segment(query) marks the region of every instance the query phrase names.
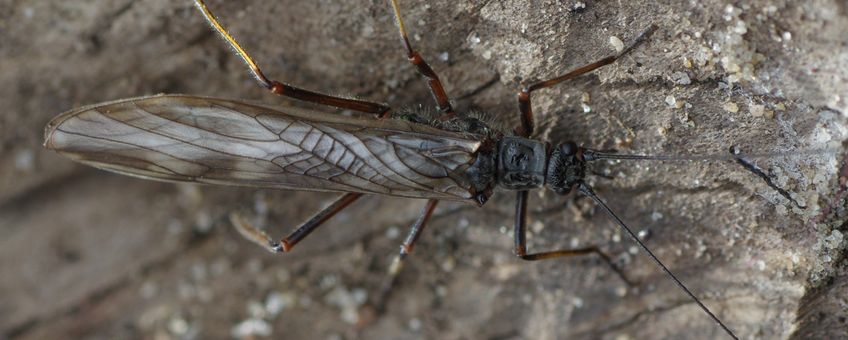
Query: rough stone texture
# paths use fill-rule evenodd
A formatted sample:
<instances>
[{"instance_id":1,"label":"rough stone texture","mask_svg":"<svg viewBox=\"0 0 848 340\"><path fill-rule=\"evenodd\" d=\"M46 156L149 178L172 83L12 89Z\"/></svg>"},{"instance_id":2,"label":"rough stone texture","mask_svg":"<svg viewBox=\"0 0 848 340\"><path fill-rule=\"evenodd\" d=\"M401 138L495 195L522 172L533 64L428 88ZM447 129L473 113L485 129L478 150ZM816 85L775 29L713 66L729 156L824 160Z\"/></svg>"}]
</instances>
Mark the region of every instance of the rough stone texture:
<instances>
[{"instance_id":1,"label":"rough stone texture","mask_svg":"<svg viewBox=\"0 0 848 340\"><path fill-rule=\"evenodd\" d=\"M359 201L288 254L276 257L244 241L228 225L226 214L237 209L280 236L332 199L333 195L164 184L117 176L78 166L40 148L42 128L51 117L74 106L165 91L289 103L257 88L237 57L214 36L188 1L89 1L29 2L5 0L0 1L0 96L6 109L0 119L0 330L10 338L115 337L206 338L271 334L293 338L625 338L719 338L722 332L585 198L556 197L550 192L532 196L530 250L599 244L640 284L630 290L596 258L581 258L525 263L510 255L513 194L501 193L484 208L442 204L405 269L383 315L358 328L352 325L363 302L374 298L400 239L424 202L375 197ZM614 64L588 76L534 96L539 136L553 141L571 139L583 145L644 154L723 154L733 143L752 153L788 152L798 155L755 160L807 208L801 210L734 162L629 162L597 164L597 170L614 177L591 180L599 195L635 229L648 232L647 243L694 292L743 338L848 338L845 248L848 117L848 11L844 1L752 1L744 7L735 2L443 1L402 2L412 41L440 74L460 110L487 110L506 123L517 124L515 93L522 83L549 77L615 52L616 39L626 43L652 24L659 26L650 39ZM290 1L240 3L214 1L212 6L270 76L308 88L388 102L396 107L432 104L424 84L404 58L384 0Z\"/></svg>"}]
</instances>

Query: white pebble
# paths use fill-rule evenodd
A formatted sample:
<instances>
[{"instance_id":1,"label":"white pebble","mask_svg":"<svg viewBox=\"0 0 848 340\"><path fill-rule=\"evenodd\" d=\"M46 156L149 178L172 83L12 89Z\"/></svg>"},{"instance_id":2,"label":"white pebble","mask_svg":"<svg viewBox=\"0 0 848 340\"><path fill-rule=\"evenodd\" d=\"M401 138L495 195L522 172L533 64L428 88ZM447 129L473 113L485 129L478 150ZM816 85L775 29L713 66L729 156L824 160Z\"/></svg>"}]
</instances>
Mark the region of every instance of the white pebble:
<instances>
[{"instance_id":1,"label":"white pebble","mask_svg":"<svg viewBox=\"0 0 848 340\"><path fill-rule=\"evenodd\" d=\"M256 318L252 318L243 321L231 329L231 335L235 338L251 338L255 336L270 336L272 331L271 326L269 323L261 319Z\"/></svg>"},{"instance_id":2,"label":"white pebble","mask_svg":"<svg viewBox=\"0 0 848 340\"><path fill-rule=\"evenodd\" d=\"M574 297L572 303L573 301L573 305L577 308L579 308L583 307L584 303L583 299L579 297Z\"/></svg>"},{"instance_id":3,"label":"white pebble","mask_svg":"<svg viewBox=\"0 0 848 340\"><path fill-rule=\"evenodd\" d=\"M617 51L615 52L622 52L624 48L624 44L623 43L618 37L614 36L610 36L609 41L610 45Z\"/></svg>"},{"instance_id":4,"label":"white pebble","mask_svg":"<svg viewBox=\"0 0 848 340\"><path fill-rule=\"evenodd\" d=\"M390 226L386 231L385 235L388 239L392 240L396 239L400 236L400 232L399 228L395 226Z\"/></svg>"},{"instance_id":5,"label":"white pebble","mask_svg":"<svg viewBox=\"0 0 848 340\"><path fill-rule=\"evenodd\" d=\"M171 333L177 335L183 335L187 333L189 329L189 324L184 318L180 317L176 317L170 319L168 323L168 328Z\"/></svg>"},{"instance_id":6,"label":"white pebble","mask_svg":"<svg viewBox=\"0 0 848 340\"><path fill-rule=\"evenodd\" d=\"M266 299L264 307L268 314L272 316L276 316L286 308L294 304L295 300L294 296L290 293L286 293L272 292Z\"/></svg>"},{"instance_id":7,"label":"white pebble","mask_svg":"<svg viewBox=\"0 0 848 340\"><path fill-rule=\"evenodd\" d=\"M733 113L739 112L738 111L738 105L732 102L727 102L729 103L724 104L723 108L727 111Z\"/></svg>"},{"instance_id":8,"label":"white pebble","mask_svg":"<svg viewBox=\"0 0 848 340\"><path fill-rule=\"evenodd\" d=\"M792 39L792 35L791 32L787 31L786 31L782 33L782 39L785 41L790 41Z\"/></svg>"},{"instance_id":9,"label":"white pebble","mask_svg":"<svg viewBox=\"0 0 848 340\"><path fill-rule=\"evenodd\" d=\"M675 72L671 75L672 81L679 85L687 85L691 84L691 80L687 73L678 71L679 72Z\"/></svg>"},{"instance_id":10,"label":"white pebble","mask_svg":"<svg viewBox=\"0 0 848 340\"><path fill-rule=\"evenodd\" d=\"M764 105L752 104L754 105L750 105L749 110L752 116L756 117L760 117L764 115L765 111L765 107Z\"/></svg>"}]
</instances>

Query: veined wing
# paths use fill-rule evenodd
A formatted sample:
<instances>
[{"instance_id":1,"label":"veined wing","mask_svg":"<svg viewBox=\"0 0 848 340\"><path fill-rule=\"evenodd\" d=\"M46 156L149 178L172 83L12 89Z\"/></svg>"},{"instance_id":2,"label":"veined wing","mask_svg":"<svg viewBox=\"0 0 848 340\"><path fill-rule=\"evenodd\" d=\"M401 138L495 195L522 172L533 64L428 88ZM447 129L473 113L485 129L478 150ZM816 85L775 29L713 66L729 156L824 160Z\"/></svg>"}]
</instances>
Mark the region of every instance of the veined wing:
<instances>
[{"instance_id":1,"label":"veined wing","mask_svg":"<svg viewBox=\"0 0 848 340\"><path fill-rule=\"evenodd\" d=\"M81 108L61 114L49 123L45 132L45 146L77 161L106 170L149 179L229 185L320 191L355 192L421 198L432 198L473 202L474 191L465 171L474 161L481 142L472 138L422 125L395 119L367 119L287 108L282 110L233 100L181 95L159 95L121 100Z\"/></svg>"}]
</instances>

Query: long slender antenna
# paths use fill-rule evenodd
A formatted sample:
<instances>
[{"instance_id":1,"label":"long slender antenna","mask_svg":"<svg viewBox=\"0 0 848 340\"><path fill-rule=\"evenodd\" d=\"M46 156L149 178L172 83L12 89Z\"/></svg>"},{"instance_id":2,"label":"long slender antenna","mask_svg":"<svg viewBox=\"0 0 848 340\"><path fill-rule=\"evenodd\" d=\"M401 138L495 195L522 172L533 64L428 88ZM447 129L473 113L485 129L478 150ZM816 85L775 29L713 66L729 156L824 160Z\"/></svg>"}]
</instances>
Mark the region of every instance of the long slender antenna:
<instances>
[{"instance_id":1,"label":"long slender antenna","mask_svg":"<svg viewBox=\"0 0 848 340\"><path fill-rule=\"evenodd\" d=\"M787 157L792 156L838 153L841 150L834 148L823 148L825 149L804 150L800 150L784 152L748 154L741 153L731 154L724 153L720 154L694 155L642 155L622 154L586 149L583 152L583 157L585 161L603 160L661 160L684 161L710 161L726 160L735 161L740 158L750 159L761 158Z\"/></svg>"},{"instance_id":2,"label":"long slender antenna","mask_svg":"<svg viewBox=\"0 0 848 340\"><path fill-rule=\"evenodd\" d=\"M680 288L707 314L731 337L738 340L738 337L708 308L669 270L637 236L597 195L593 192L589 186L581 182L578 186L578 190L595 201L621 228L627 232L630 236L642 249L677 285Z\"/></svg>"}]
</instances>

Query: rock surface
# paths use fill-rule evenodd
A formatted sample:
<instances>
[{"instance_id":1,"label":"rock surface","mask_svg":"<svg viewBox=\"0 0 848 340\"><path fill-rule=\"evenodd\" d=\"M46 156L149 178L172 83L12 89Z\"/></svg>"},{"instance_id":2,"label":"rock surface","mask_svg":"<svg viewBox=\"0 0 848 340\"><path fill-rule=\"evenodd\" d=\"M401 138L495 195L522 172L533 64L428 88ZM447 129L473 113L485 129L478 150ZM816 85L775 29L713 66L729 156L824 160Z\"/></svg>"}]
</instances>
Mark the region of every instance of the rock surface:
<instances>
[{"instance_id":1,"label":"rock surface","mask_svg":"<svg viewBox=\"0 0 848 340\"><path fill-rule=\"evenodd\" d=\"M537 339L720 338L724 334L585 197L531 194L530 251L598 244L639 284L631 290L598 259L590 257L524 263L510 254L514 195L503 191L483 208L442 203L388 300L387 314L369 317L367 306L378 293L387 266L424 201L371 197L352 205L287 255L274 256L241 239L229 225L227 214L237 209L275 235L283 235L335 195L166 184L117 176L79 166L40 148L43 125L57 113L85 104L156 93L186 93L292 104L258 88L239 59L213 34L189 1L103 1L0 2L0 95L7 110L0 117L0 329L6 338L117 337L210 338L265 336L300 338L530 338ZM845 255L848 115L848 9L843 1L752 1L743 6L735 2L443 1L401 2L412 42L440 75L459 110L485 110L507 125L519 122L515 94L522 84L550 77L616 52L653 23L659 28L647 40L610 67L534 96L538 136L551 141L573 140L584 146L642 154L727 154L728 146L739 145L746 153L788 153L792 156L752 159L797 201L796 205L734 162L616 162L596 164L596 170L612 178L595 177L590 183L622 219L644 235L646 244L742 339L848 338L848 276ZM285 1L249 3L214 1L209 4L271 77L312 89L386 102L395 107L433 105L424 83L404 57L385 1Z\"/></svg>"}]
</instances>

